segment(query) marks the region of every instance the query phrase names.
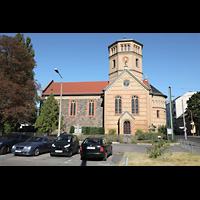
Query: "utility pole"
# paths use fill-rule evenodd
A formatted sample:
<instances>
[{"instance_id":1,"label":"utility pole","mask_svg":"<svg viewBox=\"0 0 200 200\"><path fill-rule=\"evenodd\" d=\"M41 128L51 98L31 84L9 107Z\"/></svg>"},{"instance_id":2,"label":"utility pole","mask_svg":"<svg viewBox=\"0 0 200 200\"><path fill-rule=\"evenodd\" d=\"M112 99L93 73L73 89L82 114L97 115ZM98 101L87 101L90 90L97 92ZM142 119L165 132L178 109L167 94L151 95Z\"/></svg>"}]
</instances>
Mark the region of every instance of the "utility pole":
<instances>
[{"instance_id":1,"label":"utility pole","mask_svg":"<svg viewBox=\"0 0 200 200\"><path fill-rule=\"evenodd\" d=\"M171 87L169 87L169 96L170 110L170 118L172 133L172 141L174 141L174 136L173 123L172 113L172 109L171 96Z\"/></svg>"},{"instance_id":2,"label":"utility pole","mask_svg":"<svg viewBox=\"0 0 200 200\"><path fill-rule=\"evenodd\" d=\"M183 117L184 131L185 139L187 142L187 134L186 129L185 116L183 102L183 98L182 101L182 107Z\"/></svg>"}]
</instances>

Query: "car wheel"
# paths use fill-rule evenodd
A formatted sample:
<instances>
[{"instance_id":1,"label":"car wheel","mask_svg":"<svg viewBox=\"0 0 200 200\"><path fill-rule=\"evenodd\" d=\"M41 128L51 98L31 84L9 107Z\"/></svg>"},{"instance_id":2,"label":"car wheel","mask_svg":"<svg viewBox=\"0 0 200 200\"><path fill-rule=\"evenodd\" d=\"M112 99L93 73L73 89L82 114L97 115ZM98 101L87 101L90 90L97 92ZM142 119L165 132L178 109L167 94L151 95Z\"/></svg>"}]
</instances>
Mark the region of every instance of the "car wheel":
<instances>
[{"instance_id":1,"label":"car wheel","mask_svg":"<svg viewBox=\"0 0 200 200\"><path fill-rule=\"evenodd\" d=\"M103 161L107 161L107 153L106 151L103 159Z\"/></svg>"},{"instance_id":2,"label":"car wheel","mask_svg":"<svg viewBox=\"0 0 200 200\"><path fill-rule=\"evenodd\" d=\"M8 147L4 146L0 149L0 154L2 155L7 153L7 148Z\"/></svg>"},{"instance_id":3,"label":"car wheel","mask_svg":"<svg viewBox=\"0 0 200 200\"><path fill-rule=\"evenodd\" d=\"M8 145L7 149L7 153L10 153L11 151L10 147Z\"/></svg>"},{"instance_id":4,"label":"car wheel","mask_svg":"<svg viewBox=\"0 0 200 200\"><path fill-rule=\"evenodd\" d=\"M72 151L70 149L68 156L69 157L73 156L72 155Z\"/></svg>"},{"instance_id":5,"label":"car wheel","mask_svg":"<svg viewBox=\"0 0 200 200\"><path fill-rule=\"evenodd\" d=\"M34 151L34 156L38 156L40 152L39 149L40 148L36 148Z\"/></svg>"},{"instance_id":6,"label":"car wheel","mask_svg":"<svg viewBox=\"0 0 200 200\"><path fill-rule=\"evenodd\" d=\"M114 154L113 153L112 147L111 150L110 155Z\"/></svg>"}]
</instances>

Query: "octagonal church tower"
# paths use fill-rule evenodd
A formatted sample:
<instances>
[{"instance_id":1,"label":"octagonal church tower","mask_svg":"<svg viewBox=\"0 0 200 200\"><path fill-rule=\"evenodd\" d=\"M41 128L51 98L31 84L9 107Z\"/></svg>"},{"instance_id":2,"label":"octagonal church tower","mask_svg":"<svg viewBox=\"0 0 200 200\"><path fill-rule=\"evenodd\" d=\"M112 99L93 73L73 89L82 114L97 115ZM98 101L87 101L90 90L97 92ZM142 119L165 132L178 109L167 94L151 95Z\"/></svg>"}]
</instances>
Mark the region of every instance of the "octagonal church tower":
<instances>
[{"instance_id":1,"label":"octagonal church tower","mask_svg":"<svg viewBox=\"0 0 200 200\"><path fill-rule=\"evenodd\" d=\"M125 67L141 80L143 79L142 62L142 52L143 44L140 43L132 39L126 39L122 40L119 40L115 42L108 47L109 55L109 81L111 82L123 71Z\"/></svg>"}]
</instances>

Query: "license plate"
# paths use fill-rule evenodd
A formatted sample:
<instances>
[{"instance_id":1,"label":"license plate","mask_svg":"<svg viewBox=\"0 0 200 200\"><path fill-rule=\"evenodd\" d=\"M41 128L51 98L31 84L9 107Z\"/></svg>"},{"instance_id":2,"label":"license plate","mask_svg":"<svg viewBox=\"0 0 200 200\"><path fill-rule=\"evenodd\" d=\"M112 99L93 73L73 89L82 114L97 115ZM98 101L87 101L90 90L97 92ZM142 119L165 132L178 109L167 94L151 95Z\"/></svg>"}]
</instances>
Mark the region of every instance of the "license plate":
<instances>
[{"instance_id":1,"label":"license plate","mask_svg":"<svg viewBox=\"0 0 200 200\"><path fill-rule=\"evenodd\" d=\"M88 145L87 149L95 149L95 147L89 147Z\"/></svg>"},{"instance_id":2,"label":"license plate","mask_svg":"<svg viewBox=\"0 0 200 200\"><path fill-rule=\"evenodd\" d=\"M63 153L63 151L61 150L55 150L56 153Z\"/></svg>"},{"instance_id":3,"label":"license plate","mask_svg":"<svg viewBox=\"0 0 200 200\"><path fill-rule=\"evenodd\" d=\"M15 150L15 152L21 153L21 150Z\"/></svg>"}]
</instances>

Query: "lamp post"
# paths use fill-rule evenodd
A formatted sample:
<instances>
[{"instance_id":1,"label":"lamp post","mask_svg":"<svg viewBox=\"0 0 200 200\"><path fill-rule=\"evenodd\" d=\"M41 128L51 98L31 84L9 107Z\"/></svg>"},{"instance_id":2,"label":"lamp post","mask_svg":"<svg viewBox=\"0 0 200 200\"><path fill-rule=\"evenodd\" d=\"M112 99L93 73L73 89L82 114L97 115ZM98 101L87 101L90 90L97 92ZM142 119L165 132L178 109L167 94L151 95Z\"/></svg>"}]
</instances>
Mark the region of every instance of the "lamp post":
<instances>
[{"instance_id":1,"label":"lamp post","mask_svg":"<svg viewBox=\"0 0 200 200\"><path fill-rule=\"evenodd\" d=\"M174 136L173 123L172 111L172 107L171 96L171 87L169 87L169 96L170 110L170 121L172 132L172 141L174 141Z\"/></svg>"},{"instance_id":2,"label":"lamp post","mask_svg":"<svg viewBox=\"0 0 200 200\"><path fill-rule=\"evenodd\" d=\"M60 136L61 122L61 114L62 100L62 91L63 79L57 68L55 68L54 71L59 74L59 75L61 78L61 86L60 99L60 104L59 117L59 123L58 132L58 136Z\"/></svg>"}]
</instances>

